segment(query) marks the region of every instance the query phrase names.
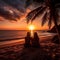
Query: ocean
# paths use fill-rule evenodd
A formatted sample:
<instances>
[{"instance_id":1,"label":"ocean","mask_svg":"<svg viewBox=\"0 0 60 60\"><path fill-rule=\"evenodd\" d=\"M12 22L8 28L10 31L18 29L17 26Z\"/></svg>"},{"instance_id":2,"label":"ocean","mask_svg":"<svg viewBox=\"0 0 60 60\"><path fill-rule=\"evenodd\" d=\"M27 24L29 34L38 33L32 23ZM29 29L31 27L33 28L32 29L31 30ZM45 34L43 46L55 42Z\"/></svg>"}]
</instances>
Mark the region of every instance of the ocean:
<instances>
[{"instance_id":1,"label":"ocean","mask_svg":"<svg viewBox=\"0 0 60 60\"><path fill-rule=\"evenodd\" d=\"M27 31L21 30L0 30L0 42L1 42L9 40L13 40L22 38L26 36ZM46 37L56 35L56 33L52 33L40 31L35 31L37 32L39 37Z\"/></svg>"}]
</instances>

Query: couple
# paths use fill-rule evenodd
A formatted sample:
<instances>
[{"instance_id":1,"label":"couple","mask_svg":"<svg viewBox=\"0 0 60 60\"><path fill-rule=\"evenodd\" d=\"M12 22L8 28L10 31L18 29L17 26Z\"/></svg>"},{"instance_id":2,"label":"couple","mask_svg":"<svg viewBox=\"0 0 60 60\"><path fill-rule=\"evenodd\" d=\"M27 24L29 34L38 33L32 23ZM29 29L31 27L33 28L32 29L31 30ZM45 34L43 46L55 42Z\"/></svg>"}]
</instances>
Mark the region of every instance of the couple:
<instances>
[{"instance_id":1,"label":"couple","mask_svg":"<svg viewBox=\"0 0 60 60\"><path fill-rule=\"evenodd\" d=\"M34 32L34 37L31 37L31 36L30 32L27 32L27 36L25 38L25 42L24 46L27 47L32 47L30 46L35 47L40 47L39 40L39 36L38 38L37 32Z\"/></svg>"}]
</instances>

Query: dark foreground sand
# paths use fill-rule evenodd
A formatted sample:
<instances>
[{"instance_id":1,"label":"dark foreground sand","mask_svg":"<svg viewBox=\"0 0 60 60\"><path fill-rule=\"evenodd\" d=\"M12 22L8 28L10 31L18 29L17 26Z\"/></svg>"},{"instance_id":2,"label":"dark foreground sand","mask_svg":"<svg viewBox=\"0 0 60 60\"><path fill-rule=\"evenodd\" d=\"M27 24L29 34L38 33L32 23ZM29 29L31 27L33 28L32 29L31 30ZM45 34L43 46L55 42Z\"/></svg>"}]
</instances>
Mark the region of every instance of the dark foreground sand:
<instances>
[{"instance_id":1,"label":"dark foreground sand","mask_svg":"<svg viewBox=\"0 0 60 60\"><path fill-rule=\"evenodd\" d=\"M24 41L21 42L15 42L14 44L12 43L4 46L0 46L0 60L60 60L60 45L56 44L54 44L50 42L46 43L48 42L44 42L42 43L41 41L40 48L28 47L30 48L24 48Z\"/></svg>"}]
</instances>

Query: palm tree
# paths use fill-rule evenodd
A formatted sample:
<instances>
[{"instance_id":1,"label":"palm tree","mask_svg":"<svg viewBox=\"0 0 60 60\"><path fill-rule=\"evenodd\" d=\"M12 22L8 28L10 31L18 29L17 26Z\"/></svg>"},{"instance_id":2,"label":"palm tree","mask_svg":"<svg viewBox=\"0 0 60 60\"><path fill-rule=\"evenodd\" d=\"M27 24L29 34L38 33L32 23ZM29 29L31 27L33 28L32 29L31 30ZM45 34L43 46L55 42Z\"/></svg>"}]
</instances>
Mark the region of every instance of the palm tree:
<instances>
[{"instance_id":1,"label":"palm tree","mask_svg":"<svg viewBox=\"0 0 60 60\"><path fill-rule=\"evenodd\" d=\"M60 4L58 0L44 0L44 3L39 7L28 13L27 17L26 15L27 21L27 22L32 21L37 17L42 15L43 14L44 14L41 21L42 21L42 27L47 21L48 19L48 23L49 29L51 27L52 23L53 20L55 27L58 34L58 37L60 37L60 35L58 27L58 23L56 22L60 22L59 21L58 17L59 19L58 13L58 9L60 6ZM38 2L40 1L36 0L34 1ZM59 39L60 41L60 38Z\"/></svg>"}]
</instances>

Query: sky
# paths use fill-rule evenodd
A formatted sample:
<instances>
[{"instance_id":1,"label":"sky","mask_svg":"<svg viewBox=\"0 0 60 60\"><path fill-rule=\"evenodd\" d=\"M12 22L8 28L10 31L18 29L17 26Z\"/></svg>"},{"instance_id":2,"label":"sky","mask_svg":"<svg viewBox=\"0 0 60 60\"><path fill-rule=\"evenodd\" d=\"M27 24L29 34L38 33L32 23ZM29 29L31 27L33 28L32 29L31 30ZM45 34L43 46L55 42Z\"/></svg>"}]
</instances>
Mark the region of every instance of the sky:
<instances>
[{"instance_id":1,"label":"sky","mask_svg":"<svg viewBox=\"0 0 60 60\"><path fill-rule=\"evenodd\" d=\"M0 30L27 30L29 25L31 24L27 24L26 21L21 20L16 22L10 22L7 20L3 21L0 21ZM41 22L39 20L35 20L32 24L34 25L36 30L44 30L48 29L48 27L45 23L45 26L41 27Z\"/></svg>"},{"instance_id":2,"label":"sky","mask_svg":"<svg viewBox=\"0 0 60 60\"><path fill-rule=\"evenodd\" d=\"M36 7L38 6L33 7L35 6L33 5L32 4L29 8L25 8L26 0L0 0L0 30L25 30L29 29L27 28L29 24L26 23L26 18L25 18L28 13ZM40 18L37 18L32 24L34 25L36 30L44 30L49 29L48 24L47 26L47 22L42 28ZM32 3L32 0L31 1Z\"/></svg>"}]
</instances>

